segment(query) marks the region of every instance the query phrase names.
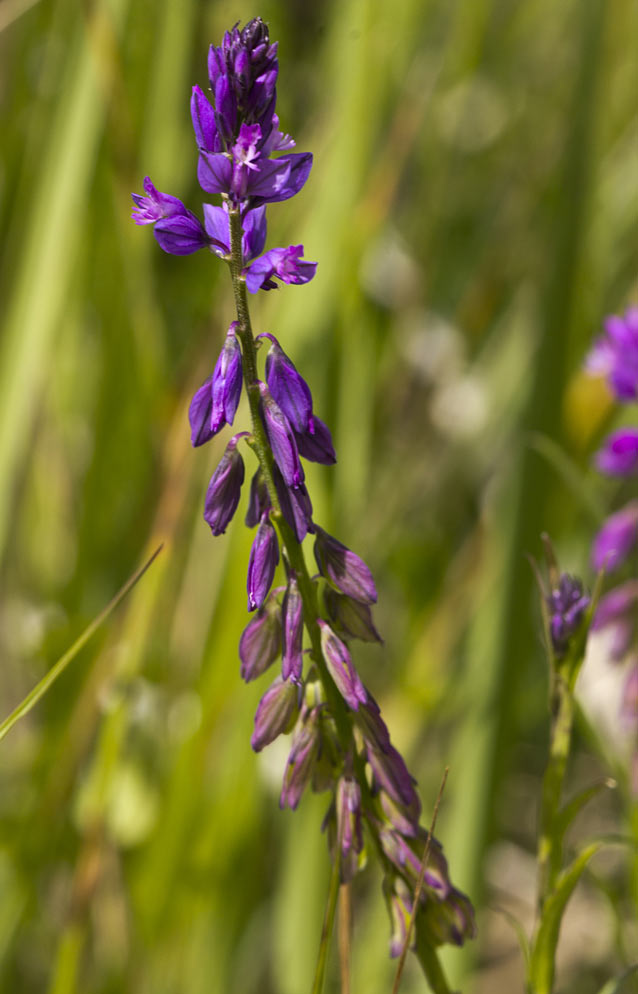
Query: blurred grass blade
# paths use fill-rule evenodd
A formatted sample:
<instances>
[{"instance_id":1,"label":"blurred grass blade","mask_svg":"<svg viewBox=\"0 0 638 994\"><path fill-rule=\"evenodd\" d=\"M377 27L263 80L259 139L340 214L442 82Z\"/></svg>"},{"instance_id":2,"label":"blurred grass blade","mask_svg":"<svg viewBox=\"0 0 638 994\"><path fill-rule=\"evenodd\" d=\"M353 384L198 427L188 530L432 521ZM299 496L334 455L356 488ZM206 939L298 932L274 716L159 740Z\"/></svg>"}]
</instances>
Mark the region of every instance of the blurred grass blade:
<instances>
[{"instance_id":1,"label":"blurred grass blade","mask_svg":"<svg viewBox=\"0 0 638 994\"><path fill-rule=\"evenodd\" d=\"M160 545L142 567L132 575L113 598L88 626L76 641L11 713L0 725L0 741L4 738L17 722L30 711L62 673L111 613L128 594L149 568L164 546Z\"/></svg>"},{"instance_id":2,"label":"blurred grass blade","mask_svg":"<svg viewBox=\"0 0 638 994\"><path fill-rule=\"evenodd\" d=\"M613 979L606 983L599 993L600 994L625 994L625 990L629 994L629 988L624 988L624 982L632 976L638 973L638 963L633 965L619 977Z\"/></svg>"},{"instance_id":3,"label":"blurred grass blade","mask_svg":"<svg viewBox=\"0 0 638 994\"><path fill-rule=\"evenodd\" d=\"M570 898L589 861L604 844L600 841L596 841L584 848L569 866L561 874L557 881L555 889L544 905L539 931L532 954L530 968L531 989L538 994L552 994L556 952L563 914Z\"/></svg>"}]
</instances>

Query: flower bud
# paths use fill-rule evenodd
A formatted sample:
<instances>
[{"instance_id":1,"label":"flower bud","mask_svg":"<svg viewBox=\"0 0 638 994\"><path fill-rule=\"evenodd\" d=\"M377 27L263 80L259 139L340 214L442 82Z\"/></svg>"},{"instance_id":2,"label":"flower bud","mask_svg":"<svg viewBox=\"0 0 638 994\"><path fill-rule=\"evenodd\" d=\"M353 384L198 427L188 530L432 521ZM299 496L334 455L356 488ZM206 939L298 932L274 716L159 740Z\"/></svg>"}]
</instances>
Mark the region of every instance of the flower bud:
<instances>
[{"instance_id":1,"label":"flower bud","mask_svg":"<svg viewBox=\"0 0 638 994\"><path fill-rule=\"evenodd\" d=\"M251 619L241 635L239 646L239 652L241 663L240 673L243 679L247 682L255 679L268 669L281 653L282 640L281 608L272 594Z\"/></svg>"},{"instance_id":2,"label":"flower bud","mask_svg":"<svg viewBox=\"0 0 638 994\"><path fill-rule=\"evenodd\" d=\"M278 677L260 700L255 717L253 734L251 740L251 744L254 751L259 752L281 734L290 730L296 718L299 706L300 688L295 684Z\"/></svg>"},{"instance_id":3,"label":"flower bud","mask_svg":"<svg viewBox=\"0 0 638 994\"><path fill-rule=\"evenodd\" d=\"M300 544L308 533L313 533L315 529L312 520L313 507L305 483L301 483L298 487L294 488L287 487L276 464L273 468L273 476L282 512L287 522L293 530L298 541Z\"/></svg>"},{"instance_id":4,"label":"flower bud","mask_svg":"<svg viewBox=\"0 0 638 994\"><path fill-rule=\"evenodd\" d=\"M276 567L279 560L279 550L276 532L269 519L265 514L260 523L252 545L249 561L247 582L248 600L248 610L252 611L261 606L271 587Z\"/></svg>"},{"instance_id":5,"label":"flower bud","mask_svg":"<svg viewBox=\"0 0 638 994\"><path fill-rule=\"evenodd\" d=\"M245 523L248 528L256 527L264 514L272 509L266 485L261 469L257 469L251 480L248 508L246 514Z\"/></svg>"},{"instance_id":6,"label":"flower bud","mask_svg":"<svg viewBox=\"0 0 638 994\"><path fill-rule=\"evenodd\" d=\"M549 621L550 634L554 651L559 658L566 653L571 638L577 630L590 603L590 597L584 593L581 581L563 572L560 577L558 587L552 590L546 598L550 616Z\"/></svg>"},{"instance_id":7,"label":"flower bud","mask_svg":"<svg viewBox=\"0 0 638 994\"><path fill-rule=\"evenodd\" d=\"M316 525L316 538L314 548L316 562L322 575L341 592L364 604L376 603L377 593L372 574L363 560L335 538Z\"/></svg>"},{"instance_id":8,"label":"flower bud","mask_svg":"<svg viewBox=\"0 0 638 994\"><path fill-rule=\"evenodd\" d=\"M285 483L290 487L298 487L304 480L304 473L301 464L294 434L287 419L273 398L266 384L260 382L259 387L262 400L261 409L266 430L275 460L280 470Z\"/></svg>"},{"instance_id":9,"label":"flower bud","mask_svg":"<svg viewBox=\"0 0 638 994\"><path fill-rule=\"evenodd\" d=\"M401 955L406 940L413 904L412 895L405 881L397 874L392 874L385 877L383 883L383 889L390 918L391 928L390 953L391 958L395 958ZM415 931L413 931L411 949L415 947Z\"/></svg>"},{"instance_id":10,"label":"flower bud","mask_svg":"<svg viewBox=\"0 0 638 994\"><path fill-rule=\"evenodd\" d=\"M301 678L303 663L303 650L302 652L304 619L303 612L303 604L295 573L291 571L282 606L283 628L282 676L285 680L290 678L298 682Z\"/></svg>"},{"instance_id":11,"label":"flower bud","mask_svg":"<svg viewBox=\"0 0 638 994\"><path fill-rule=\"evenodd\" d=\"M345 595L337 593L332 587L326 587L324 594L324 598L327 610L334 629L337 634L347 639L356 638L366 642L382 642L383 640L374 625L370 607Z\"/></svg>"},{"instance_id":12,"label":"flower bud","mask_svg":"<svg viewBox=\"0 0 638 994\"><path fill-rule=\"evenodd\" d=\"M230 326L226 339L219 356L213 373L212 386L212 402L211 425L214 434L226 424L232 425L240 397L242 382L242 362L241 349L236 334L237 322L233 322Z\"/></svg>"},{"instance_id":13,"label":"flower bud","mask_svg":"<svg viewBox=\"0 0 638 994\"><path fill-rule=\"evenodd\" d=\"M329 672L343 698L352 710L357 711L360 704L365 704L367 700L367 693L357 673L347 648L343 642L337 637L325 621L319 619L318 624L321 630L321 639L322 653Z\"/></svg>"},{"instance_id":14,"label":"flower bud","mask_svg":"<svg viewBox=\"0 0 638 994\"><path fill-rule=\"evenodd\" d=\"M308 385L298 372L292 361L283 350L273 335L267 333L261 337L268 337L272 343L266 358L266 378L271 394L288 420L294 431L302 433L308 430L312 431L312 397Z\"/></svg>"},{"instance_id":15,"label":"flower bud","mask_svg":"<svg viewBox=\"0 0 638 994\"><path fill-rule=\"evenodd\" d=\"M298 450L302 456L310 461L325 465L333 465L337 460L329 427L319 418L313 414L312 421L312 432L308 430L302 433L296 432L295 434Z\"/></svg>"},{"instance_id":16,"label":"flower bud","mask_svg":"<svg viewBox=\"0 0 638 994\"><path fill-rule=\"evenodd\" d=\"M245 436L249 433L243 432L234 436L228 444L220 462L211 478L206 495L204 517L211 529L213 535L218 536L224 533L234 514L238 504L244 477L244 462L236 447L240 438Z\"/></svg>"},{"instance_id":17,"label":"flower bud","mask_svg":"<svg viewBox=\"0 0 638 994\"><path fill-rule=\"evenodd\" d=\"M337 785L336 802L337 838L340 845L340 860L341 882L348 882L353 878L359 868L359 855L363 849L363 836L361 814L361 790L359 784L354 778L347 776L341 776Z\"/></svg>"},{"instance_id":18,"label":"flower bud","mask_svg":"<svg viewBox=\"0 0 638 994\"><path fill-rule=\"evenodd\" d=\"M314 766L320 750L319 717L318 709L313 709L306 714L302 713L293 734L291 750L287 761L280 800L280 807L295 810L307 785L311 780Z\"/></svg>"}]
</instances>

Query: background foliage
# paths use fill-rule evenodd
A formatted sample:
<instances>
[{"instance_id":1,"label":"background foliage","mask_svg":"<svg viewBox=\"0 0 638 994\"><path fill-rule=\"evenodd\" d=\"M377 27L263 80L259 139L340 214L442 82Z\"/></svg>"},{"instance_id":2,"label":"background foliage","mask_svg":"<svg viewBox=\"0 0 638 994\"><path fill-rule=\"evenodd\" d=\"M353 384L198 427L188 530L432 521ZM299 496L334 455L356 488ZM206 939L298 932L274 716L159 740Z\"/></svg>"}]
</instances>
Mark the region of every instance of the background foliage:
<instances>
[{"instance_id":1,"label":"background foliage","mask_svg":"<svg viewBox=\"0 0 638 994\"><path fill-rule=\"evenodd\" d=\"M250 538L240 521L213 542L201 517L203 494L225 439L192 452L186 417L189 396L210 371L232 313L228 275L214 257L164 257L151 235L130 223L131 196L148 172L157 186L199 209L189 105L191 84L206 85L206 50L233 22L261 14L280 43L279 108L283 126L316 158L310 182L294 203L271 208L271 244L303 243L320 268L313 284L263 296L254 309L254 327L275 332L312 385L318 412L334 429L339 462L333 471L311 466L309 485L319 521L367 559L381 588L377 619L387 645L362 650L356 658L419 782L426 810L432 805L444 764L452 767L439 825L456 883L470 891L480 909L478 943L447 960L466 991L519 990L521 969L513 935L494 905L504 905L529 922L536 801L546 742L546 684L528 553L540 554L539 532L551 531L565 565L586 575L590 536L614 494L589 468L590 451L609 423L610 401L578 369L604 314L636 302L637 126L636 116L638 7L629 0L400 0L396 2L265 0L260 4L158 0L4 0L0 5L0 301L1 714L10 711L160 540L165 549L139 587L33 713L3 742L0 760L0 989L23 993L296 994L309 988L329 870L320 824L325 800L307 796L296 814L279 812L276 801L284 753L273 747L257 759L248 744L260 688L239 681L237 643L246 618L243 588ZM589 994L631 959L638 899L638 872L621 855L596 863L565 923L559 979L562 992ZM372 863L355 890L353 991L390 991L392 973L379 877ZM577 784L614 766L584 724L571 774ZM595 807L600 825L616 828L632 815L620 792ZM404 979L405 994L423 989L414 969Z\"/></svg>"}]
</instances>

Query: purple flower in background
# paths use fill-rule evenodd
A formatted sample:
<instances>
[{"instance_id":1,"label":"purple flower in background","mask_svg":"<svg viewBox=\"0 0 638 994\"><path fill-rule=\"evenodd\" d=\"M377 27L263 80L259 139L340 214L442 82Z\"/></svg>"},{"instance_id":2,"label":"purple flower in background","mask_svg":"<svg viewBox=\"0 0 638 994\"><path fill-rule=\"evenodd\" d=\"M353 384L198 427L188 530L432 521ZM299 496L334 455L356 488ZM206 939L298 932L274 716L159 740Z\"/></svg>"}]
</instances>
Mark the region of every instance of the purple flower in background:
<instances>
[{"instance_id":1,"label":"purple flower in background","mask_svg":"<svg viewBox=\"0 0 638 994\"><path fill-rule=\"evenodd\" d=\"M248 600L248 610L252 611L261 606L271 587L276 567L279 561L279 550L276 532L268 516L264 515L258 527L251 549L249 561L247 582Z\"/></svg>"},{"instance_id":2,"label":"purple flower in background","mask_svg":"<svg viewBox=\"0 0 638 994\"><path fill-rule=\"evenodd\" d=\"M611 316L604 322L605 334L596 341L586 360L586 367L590 373L606 377L610 387L619 401L624 402L632 401L638 399L638 308L629 308L623 317Z\"/></svg>"},{"instance_id":3,"label":"purple flower in background","mask_svg":"<svg viewBox=\"0 0 638 994\"><path fill-rule=\"evenodd\" d=\"M285 681L278 677L260 700L255 717L253 734L251 740L251 744L254 751L258 752L280 735L289 731L296 717L299 707L300 688L294 683L290 681Z\"/></svg>"},{"instance_id":4,"label":"purple flower in background","mask_svg":"<svg viewBox=\"0 0 638 994\"><path fill-rule=\"evenodd\" d=\"M560 575L558 588L554 589L547 595L546 600L549 611L549 622L550 634L554 651L559 658L566 653L571 638L579 628L591 599L584 591L580 580L565 573Z\"/></svg>"},{"instance_id":5,"label":"purple flower in background","mask_svg":"<svg viewBox=\"0 0 638 994\"><path fill-rule=\"evenodd\" d=\"M371 572L362 559L333 537L320 528L316 527L317 536L314 547L314 552L317 565L322 575L342 593L364 604L374 604L377 599L377 592Z\"/></svg>"},{"instance_id":6,"label":"purple flower in background","mask_svg":"<svg viewBox=\"0 0 638 994\"><path fill-rule=\"evenodd\" d=\"M622 428L611 434L606 440L604 444L595 457L596 466L603 473L613 476L628 476L638 474L638 428Z\"/></svg>"},{"instance_id":7,"label":"purple flower in background","mask_svg":"<svg viewBox=\"0 0 638 994\"><path fill-rule=\"evenodd\" d=\"M308 385L284 351L275 337L269 333L265 333L257 339L268 338L271 342L266 359L266 381L273 397L285 415L295 432L314 431L312 415L312 397Z\"/></svg>"},{"instance_id":8,"label":"purple flower in background","mask_svg":"<svg viewBox=\"0 0 638 994\"><path fill-rule=\"evenodd\" d=\"M619 511L609 517L595 538L592 551L592 564L597 571L603 569L609 572L613 571L625 561L631 553L638 548L638 501L632 501Z\"/></svg>"},{"instance_id":9,"label":"purple flower in background","mask_svg":"<svg viewBox=\"0 0 638 994\"><path fill-rule=\"evenodd\" d=\"M228 444L220 462L210 481L206 496L204 517L211 529L213 535L218 536L224 533L234 514L239 501L241 489L244 479L244 462L236 447L240 438L247 436L248 432L241 432L234 436Z\"/></svg>"},{"instance_id":10,"label":"purple flower in background","mask_svg":"<svg viewBox=\"0 0 638 994\"><path fill-rule=\"evenodd\" d=\"M304 284L312 280L316 272L317 263L307 261L303 259L303 245L299 245L286 248L274 248L270 250L253 263L246 271L246 285L249 292L255 293L261 288L266 290L276 288L275 277L287 284Z\"/></svg>"},{"instance_id":11,"label":"purple flower in background","mask_svg":"<svg viewBox=\"0 0 638 994\"><path fill-rule=\"evenodd\" d=\"M609 650L612 661L618 662L624 658L628 651L638 632L638 580L631 580L612 589L599 600L592 623L592 631L599 631L611 627L612 633Z\"/></svg>"},{"instance_id":12,"label":"purple flower in background","mask_svg":"<svg viewBox=\"0 0 638 994\"><path fill-rule=\"evenodd\" d=\"M360 704L366 704L368 697L367 692L357 673L348 650L344 643L337 637L327 623L322 620L317 620L321 633L322 654L330 674L346 703L352 710L357 711Z\"/></svg>"}]
</instances>

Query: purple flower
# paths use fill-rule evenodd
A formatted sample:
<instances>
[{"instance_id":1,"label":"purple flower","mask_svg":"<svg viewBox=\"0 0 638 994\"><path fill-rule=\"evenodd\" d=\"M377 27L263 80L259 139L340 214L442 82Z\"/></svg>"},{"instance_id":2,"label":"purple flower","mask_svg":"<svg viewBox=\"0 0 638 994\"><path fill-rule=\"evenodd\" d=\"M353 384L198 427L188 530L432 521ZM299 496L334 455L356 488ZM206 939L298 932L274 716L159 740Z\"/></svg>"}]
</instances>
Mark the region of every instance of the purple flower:
<instances>
[{"instance_id":1,"label":"purple flower","mask_svg":"<svg viewBox=\"0 0 638 994\"><path fill-rule=\"evenodd\" d=\"M262 207L242 213L242 254L245 262L249 262L261 253L265 245L267 229L266 220L266 207ZM229 215L228 207L225 202L222 206L204 205L205 226L214 252L222 258L228 257L231 251L230 244Z\"/></svg>"},{"instance_id":2,"label":"purple flower","mask_svg":"<svg viewBox=\"0 0 638 994\"><path fill-rule=\"evenodd\" d=\"M298 487L304 480L304 473L301 464L294 435L288 420L274 400L268 388L265 383L259 382L262 403L261 405L263 420L275 460L280 470L285 483L290 487Z\"/></svg>"},{"instance_id":3,"label":"purple flower","mask_svg":"<svg viewBox=\"0 0 638 994\"><path fill-rule=\"evenodd\" d=\"M209 246L209 239L200 221L191 211L187 210L179 199L157 191L147 176L143 183L148 196L132 194L136 207L131 216L138 225L154 224L154 234L161 248L168 253L178 255L187 255Z\"/></svg>"},{"instance_id":4,"label":"purple flower","mask_svg":"<svg viewBox=\"0 0 638 994\"><path fill-rule=\"evenodd\" d=\"M638 308L630 308L625 313L624 318L617 316L611 316L604 322L605 334L596 341L586 360L586 367L592 374L605 376L617 399L622 402L632 401L638 399Z\"/></svg>"},{"instance_id":5,"label":"purple flower","mask_svg":"<svg viewBox=\"0 0 638 994\"><path fill-rule=\"evenodd\" d=\"M632 501L619 511L609 517L595 538L592 551L592 559L593 565L596 570L604 569L608 572L613 571L625 561L632 551L638 547L638 501Z\"/></svg>"},{"instance_id":6,"label":"purple flower","mask_svg":"<svg viewBox=\"0 0 638 994\"><path fill-rule=\"evenodd\" d=\"M303 433L295 433L298 450L303 457L311 461L324 465L332 465L338 460L333 446L330 430L322 420L313 414L313 429L312 433L308 430Z\"/></svg>"},{"instance_id":7,"label":"purple flower","mask_svg":"<svg viewBox=\"0 0 638 994\"><path fill-rule=\"evenodd\" d=\"M317 708L303 710L293 734L291 749L287 762L284 774L282 790L279 803L282 809L287 807L294 811L298 805L305 788L311 780L313 772L320 750L319 714Z\"/></svg>"},{"instance_id":8,"label":"purple flower","mask_svg":"<svg viewBox=\"0 0 638 994\"><path fill-rule=\"evenodd\" d=\"M270 596L251 619L241 635L239 646L239 654L241 662L240 676L247 682L252 681L268 669L281 653L282 639L281 608L274 596Z\"/></svg>"},{"instance_id":9,"label":"purple flower","mask_svg":"<svg viewBox=\"0 0 638 994\"><path fill-rule=\"evenodd\" d=\"M241 432L234 436L227 445L225 452L210 481L206 495L204 517L211 529L213 535L218 536L224 533L234 514L239 501L241 489L244 479L244 462L236 447L240 438L246 436L248 432Z\"/></svg>"},{"instance_id":10,"label":"purple flower","mask_svg":"<svg viewBox=\"0 0 638 994\"><path fill-rule=\"evenodd\" d=\"M272 343L266 358L266 381L273 397L287 418L294 431L301 433L314 430L312 415L312 397L308 385L284 351L275 337L269 333L265 333L257 338L268 338Z\"/></svg>"},{"instance_id":11,"label":"purple flower","mask_svg":"<svg viewBox=\"0 0 638 994\"><path fill-rule=\"evenodd\" d=\"M308 153L287 153L272 160L262 153L263 136L260 126L242 124L237 140L230 149L231 157L224 153L200 151L197 170L198 181L202 189L209 193L219 193L227 195L234 204L248 204L253 207L272 202L279 202L290 198L300 191L307 179L312 166L312 155Z\"/></svg>"},{"instance_id":12,"label":"purple flower","mask_svg":"<svg viewBox=\"0 0 638 994\"><path fill-rule=\"evenodd\" d=\"M276 532L267 515L264 515L257 530L251 549L249 561L247 582L248 600L248 611L258 609L264 601L271 587L276 567L279 560L279 550Z\"/></svg>"},{"instance_id":13,"label":"purple flower","mask_svg":"<svg viewBox=\"0 0 638 994\"><path fill-rule=\"evenodd\" d=\"M303 627L304 623L303 604L295 572L291 570L282 606L283 630L282 674L283 680L290 679L298 683L301 679L303 664Z\"/></svg>"},{"instance_id":14,"label":"purple flower","mask_svg":"<svg viewBox=\"0 0 638 994\"><path fill-rule=\"evenodd\" d=\"M592 631L599 631L611 626L613 633L610 646L610 654L613 661L619 661L623 659L629 650L638 630L638 580L631 580L607 592L598 602L592 624Z\"/></svg>"},{"instance_id":15,"label":"purple flower","mask_svg":"<svg viewBox=\"0 0 638 994\"><path fill-rule=\"evenodd\" d=\"M564 573L560 576L558 588L551 591L546 600L549 610L549 620L550 634L554 651L559 658L566 653L571 638L579 628L591 599L584 591L580 580Z\"/></svg>"},{"instance_id":16,"label":"purple flower","mask_svg":"<svg viewBox=\"0 0 638 994\"><path fill-rule=\"evenodd\" d=\"M191 443L196 447L205 443L227 424L232 424L240 398L242 382L242 363L241 350L236 335L237 321L231 324L212 376L198 389L192 399L189 409L189 419L191 427Z\"/></svg>"},{"instance_id":17,"label":"purple flower","mask_svg":"<svg viewBox=\"0 0 638 994\"><path fill-rule=\"evenodd\" d=\"M368 699L367 692L357 673L348 650L344 643L337 637L325 621L319 619L318 624L321 631L321 639L322 653L329 672L344 700L352 710L357 711L360 704L365 704Z\"/></svg>"},{"instance_id":18,"label":"purple flower","mask_svg":"<svg viewBox=\"0 0 638 994\"><path fill-rule=\"evenodd\" d=\"M303 245L299 245L286 248L272 248L248 267L245 276L247 289L254 294L261 288L266 290L276 288L275 277L287 284L304 284L309 282L316 273L317 263L303 260Z\"/></svg>"},{"instance_id":19,"label":"purple flower","mask_svg":"<svg viewBox=\"0 0 638 994\"><path fill-rule=\"evenodd\" d=\"M225 34L220 48L211 45L208 58L208 71L211 87L214 93L220 128L226 137L232 136L238 119L253 123L258 123L268 130L272 125L275 101L275 90L278 72L277 44L270 44L267 25L259 18L253 18L241 30L236 26Z\"/></svg>"},{"instance_id":20,"label":"purple flower","mask_svg":"<svg viewBox=\"0 0 638 994\"><path fill-rule=\"evenodd\" d=\"M314 548L315 559L322 575L340 591L355 600L365 604L375 603L377 599L377 592L371 572L363 560L335 538L316 525L316 538Z\"/></svg>"},{"instance_id":21,"label":"purple flower","mask_svg":"<svg viewBox=\"0 0 638 994\"><path fill-rule=\"evenodd\" d=\"M608 436L602 448L596 455L596 466L601 472L613 476L628 476L638 473L638 428L623 428Z\"/></svg>"},{"instance_id":22,"label":"purple flower","mask_svg":"<svg viewBox=\"0 0 638 994\"><path fill-rule=\"evenodd\" d=\"M253 734L251 740L251 744L254 751L259 752L281 734L290 731L299 709L300 689L295 683L277 678L260 700L255 717Z\"/></svg>"}]
</instances>

